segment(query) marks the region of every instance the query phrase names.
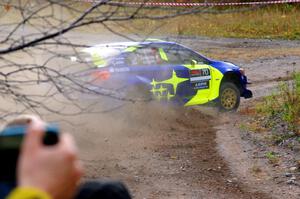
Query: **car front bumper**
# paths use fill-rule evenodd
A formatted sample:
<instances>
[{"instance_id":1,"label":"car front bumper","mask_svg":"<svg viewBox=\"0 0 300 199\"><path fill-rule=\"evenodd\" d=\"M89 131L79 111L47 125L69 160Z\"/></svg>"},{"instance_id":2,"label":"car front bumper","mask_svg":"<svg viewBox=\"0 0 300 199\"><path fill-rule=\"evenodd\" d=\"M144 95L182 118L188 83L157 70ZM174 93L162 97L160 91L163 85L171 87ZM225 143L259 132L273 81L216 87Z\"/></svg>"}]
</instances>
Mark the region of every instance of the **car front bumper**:
<instances>
[{"instance_id":1,"label":"car front bumper","mask_svg":"<svg viewBox=\"0 0 300 199\"><path fill-rule=\"evenodd\" d=\"M245 89L241 96L247 99L250 98L254 97L253 96L253 94L251 90Z\"/></svg>"}]
</instances>

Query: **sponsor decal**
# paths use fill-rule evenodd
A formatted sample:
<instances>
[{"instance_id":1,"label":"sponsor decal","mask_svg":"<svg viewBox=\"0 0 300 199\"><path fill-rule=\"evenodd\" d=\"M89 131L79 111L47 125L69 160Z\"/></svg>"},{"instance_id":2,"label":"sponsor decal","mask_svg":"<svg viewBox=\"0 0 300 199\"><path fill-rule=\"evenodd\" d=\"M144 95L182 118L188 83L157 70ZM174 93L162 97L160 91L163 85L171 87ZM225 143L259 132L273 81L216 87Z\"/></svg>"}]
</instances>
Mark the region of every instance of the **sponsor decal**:
<instances>
[{"instance_id":1,"label":"sponsor decal","mask_svg":"<svg viewBox=\"0 0 300 199\"><path fill-rule=\"evenodd\" d=\"M208 89L209 87L209 82L211 79L210 71L209 68L204 68L202 69L190 70L190 81L194 89Z\"/></svg>"},{"instance_id":2,"label":"sponsor decal","mask_svg":"<svg viewBox=\"0 0 300 199\"><path fill-rule=\"evenodd\" d=\"M159 100L165 99L169 100L175 96L176 94L177 89L178 85L190 79L186 78L184 78L178 77L175 71L173 69L171 78L167 79L163 81L156 81L154 78L152 81L150 84L151 84L152 88L150 91L153 95L153 96ZM172 85L173 88L172 91L170 91L164 86L166 85Z\"/></svg>"}]
</instances>

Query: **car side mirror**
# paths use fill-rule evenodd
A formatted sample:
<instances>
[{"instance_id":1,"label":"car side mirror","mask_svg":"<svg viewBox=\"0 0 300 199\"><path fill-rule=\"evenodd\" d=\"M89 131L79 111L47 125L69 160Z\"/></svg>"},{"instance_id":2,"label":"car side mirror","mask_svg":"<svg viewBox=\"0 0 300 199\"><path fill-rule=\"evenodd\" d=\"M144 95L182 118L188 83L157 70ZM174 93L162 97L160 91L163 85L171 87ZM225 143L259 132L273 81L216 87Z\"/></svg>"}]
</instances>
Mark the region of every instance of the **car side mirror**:
<instances>
[{"instance_id":1,"label":"car side mirror","mask_svg":"<svg viewBox=\"0 0 300 199\"><path fill-rule=\"evenodd\" d=\"M195 67L193 66L197 65L197 61L195 60L191 60L191 66Z\"/></svg>"}]
</instances>

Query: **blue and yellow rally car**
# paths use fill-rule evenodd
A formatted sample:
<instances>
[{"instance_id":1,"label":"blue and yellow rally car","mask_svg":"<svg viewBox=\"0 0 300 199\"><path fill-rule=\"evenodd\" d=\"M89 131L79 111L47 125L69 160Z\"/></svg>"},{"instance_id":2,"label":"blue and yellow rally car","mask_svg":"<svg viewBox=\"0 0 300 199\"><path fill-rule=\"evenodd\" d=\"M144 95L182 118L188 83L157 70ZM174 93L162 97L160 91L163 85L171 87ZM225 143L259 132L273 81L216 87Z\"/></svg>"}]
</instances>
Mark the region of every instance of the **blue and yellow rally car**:
<instances>
[{"instance_id":1,"label":"blue and yellow rally car","mask_svg":"<svg viewBox=\"0 0 300 199\"><path fill-rule=\"evenodd\" d=\"M152 97L162 101L169 101L181 104L185 106L198 105L213 101L216 101L221 110L228 111L236 110L240 102L240 97L248 98L252 98L252 92L246 88L247 83L247 78L243 69L231 63L209 59L198 53L188 48L174 42L169 42L157 40L140 42L129 42L113 43L97 45L83 49L84 56L80 56L85 62L89 62L94 66L89 70L90 82L94 84L105 85L109 87L112 85L116 88L127 88L131 86L142 86L144 91ZM74 56L73 61L78 60Z\"/></svg>"}]
</instances>

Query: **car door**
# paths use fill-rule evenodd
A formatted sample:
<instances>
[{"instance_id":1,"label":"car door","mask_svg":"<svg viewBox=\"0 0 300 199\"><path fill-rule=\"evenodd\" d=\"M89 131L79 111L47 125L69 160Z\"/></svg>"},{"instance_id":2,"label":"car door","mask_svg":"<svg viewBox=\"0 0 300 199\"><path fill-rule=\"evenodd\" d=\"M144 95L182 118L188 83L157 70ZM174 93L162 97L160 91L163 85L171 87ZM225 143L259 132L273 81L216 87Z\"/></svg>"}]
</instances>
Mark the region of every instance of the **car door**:
<instances>
[{"instance_id":1,"label":"car door","mask_svg":"<svg viewBox=\"0 0 300 199\"><path fill-rule=\"evenodd\" d=\"M177 93L183 99L184 103L185 106L192 105L207 103L211 94L212 88L212 70L211 66L207 64L206 60L196 53L188 49L178 45L165 46L164 50L169 60L169 63L175 66L179 66L180 65L184 67L183 77L187 78L189 80L184 83L180 88L179 86Z\"/></svg>"},{"instance_id":2,"label":"car door","mask_svg":"<svg viewBox=\"0 0 300 199\"><path fill-rule=\"evenodd\" d=\"M195 90L196 93L193 95L185 105L187 106L191 105L202 104L206 103L209 101L209 97L211 93L212 87L212 74L210 66L205 64L199 64L194 63L189 65L184 65L188 68L189 72L190 85L191 89Z\"/></svg>"}]
</instances>

